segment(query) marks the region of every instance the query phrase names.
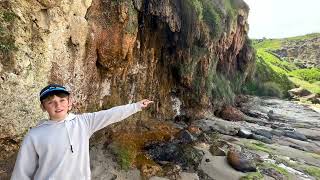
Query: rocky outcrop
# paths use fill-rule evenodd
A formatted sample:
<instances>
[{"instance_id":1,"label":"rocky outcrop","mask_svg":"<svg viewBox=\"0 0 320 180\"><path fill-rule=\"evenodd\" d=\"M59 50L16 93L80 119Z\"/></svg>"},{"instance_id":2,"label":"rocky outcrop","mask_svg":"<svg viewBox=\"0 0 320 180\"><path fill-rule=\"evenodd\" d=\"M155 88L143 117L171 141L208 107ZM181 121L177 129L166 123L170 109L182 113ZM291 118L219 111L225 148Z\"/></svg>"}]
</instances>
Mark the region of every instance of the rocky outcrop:
<instances>
[{"instance_id":1,"label":"rocky outcrop","mask_svg":"<svg viewBox=\"0 0 320 180\"><path fill-rule=\"evenodd\" d=\"M315 67L319 68L320 60L319 61L320 55L320 54L318 50L320 46L320 34L314 33L316 34L311 34L304 37L299 37L295 38L287 39L282 43L281 47L272 51L274 53L278 56L287 60L290 62L294 62L298 67L303 68L310 68Z\"/></svg>"},{"instance_id":2,"label":"rocky outcrop","mask_svg":"<svg viewBox=\"0 0 320 180\"><path fill-rule=\"evenodd\" d=\"M252 50L247 38L248 25L247 23L248 7L242 0L230 1L223 1L219 0L211 1L206 0L186 1L129 0L115 1L111 0L59 1L35 0L28 1L22 0L5 0L0 2L1 24L0 54L1 58L0 69L0 101L1 105L0 116L0 145L0 161L4 161L14 157L20 142L23 136L29 128L34 126L44 115L41 111L37 100L40 89L48 83L62 83L72 90L75 102L74 111L78 112L91 111L108 108L112 106L132 102L147 97L156 102L148 113L143 113L141 117L133 117L139 120L148 118L169 119L182 115L197 117L202 115L203 109L215 109L226 103L223 90L231 87L229 80L238 78L240 84L251 75L254 60L252 54Z\"/></svg>"},{"instance_id":3,"label":"rocky outcrop","mask_svg":"<svg viewBox=\"0 0 320 180\"><path fill-rule=\"evenodd\" d=\"M291 99L300 100L298 99L310 101L311 103L316 104L320 104L320 94L314 94L309 91L308 90L301 87L297 88L295 88L288 91L289 94Z\"/></svg>"}]
</instances>

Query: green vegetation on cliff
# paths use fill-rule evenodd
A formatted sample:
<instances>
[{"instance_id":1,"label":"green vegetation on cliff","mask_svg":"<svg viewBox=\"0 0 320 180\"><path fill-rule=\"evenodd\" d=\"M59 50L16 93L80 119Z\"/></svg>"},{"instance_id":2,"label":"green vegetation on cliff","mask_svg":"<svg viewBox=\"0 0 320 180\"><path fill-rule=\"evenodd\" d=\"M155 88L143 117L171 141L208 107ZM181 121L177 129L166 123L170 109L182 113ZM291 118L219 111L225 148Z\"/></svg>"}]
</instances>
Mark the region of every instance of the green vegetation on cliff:
<instances>
[{"instance_id":1,"label":"green vegetation on cliff","mask_svg":"<svg viewBox=\"0 0 320 180\"><path fill-rule=\"evenodd\" d=\"M294 50L295 46L301 47L308 49L309 46L304 45L310 43L310 47L317 46L317 41L314 39L320 38L320 34L315 33L307 35L283 39L270 39L254 40L253 44L256 50L256 71L254 80L246 84L244 88L245 91L252 94L267 96L276 96L281 97L286 94L289 89L300 86L314 93L320 93L320 88L319 84L320 80L320 69L316 67L310 68L300 68L305 66L301 65L301 61L297 60L293 60L295 55L297 57L303 56L303 52L310 52L306 50L302 52ZM316 55L311 54L308 56L312 57ZM314 66L320 66L316 62Z\"/></svg>"},{"instance_id":2,"label":"green vegetation on cliff","mask_svg":"<svg viewBox=\"0 0 320 180\"><path fill-rule=\"evenodd\" d=\"M233 104L235 96L235 94L230 81L222 75L220 74L216 74L214 77L214 84L212 94L214 99L216 99L216 101L222 104Z\"/></svg>"},{"instance_id":3,"label":"green vegetation on cliff","mask_svg":"<svg viewBox=\"0 0 320 180\"><path fill-rule=\"evenodd\" d=\"M253 43L254 47L257 49L269 50L273 49L277 49L281 47L281 40L279 39L266 39L264 40L254 40Z\"/></svg>"},{"instance_id":4,"label":"green vegetation on cliff","mask_svg":"<svg viewBox=\"0 0 320 180\"><path fill-rule=\"evenodd\" d=\"M289 74L290 76L295 77L302 80L306 81L310 83L314 83L320 81L320 69L318 68L312 68L310 69L300 69L292 71Z\"/></svg>"},{"instance_id":5,"label":"green vegetation on cliff","mask_svg":"<svg viewBox=\"0 0 320 180\"><path fill-rule=\"evenodd\" d=\"M235 5L234 0L226 0L220 1L221 5L215 1L209 0L186 0L187 4L195 11L198 17L198 20L206 23L209 28L210 32L209 33L212 37L218 39L222 33L225 28L225 27L229 27L234 23L236 22L237 18L237 8L239 8ZM224 23L226 22L227 24Z\"/></svg>"},{"instance_id":6,"label":"green vegetation on cliff","mask_svg":"<svg viewBox=\"0 0 320 180\"><path fill-rule=\"evenodd\" d=\"M111 18L113 16L111 15L113 11L120 11L117 13L126 13L126 17L127 18L123 19L125 14L119 15L119 17L117 18L121 18L124 26L124 30L123 32L127 34L134 35L137 33L138 29L138 13L134 6L133 1L129 0L111 0L111 6L107 5L104 5L111 9L107 9L105 13L107 20L106 22L105 22L107 26L111 26L111 25L116 23L115 20L116 19L116 21L120 21L116 18ZM122 8L125 7L127 8Z\"/></svg>"},{"instance_id":7,"label":"green vegetation on cliff","mask_svg":"<svg viewBox=\"0 0 320 180\"><path fill-rule=\"evenodd\" d=\"M210 5L210 1L206 0L203 0L203 4L204 8L203 12L204 16L204 20L208 25L210 30L210 35L214 37L219 37L222 32L222 28L221 15L220 15L218 10L213 6L212 7L212 2Z\"/></svg>"},{"instance_id":8,"label":"green vegetation on cliff","mask_svg":"<svg viewBox=\"0 0 320 180\"><path fill-rule=\"evenodd\" d=\"M138 13L133 4L133 1L129 1L127 5L128 7L128 21L125 26L125 30L124 28L125 33L133 35L137 33L138 29L138 21L137 16L138 18Z\"/></svg>"},{"instance_id":9,"label":"green vegetation on cliff","mask_svg":"<svg viewBox=\"0 0 320 180\"><path fill-rule=\"evenodd\" d=\"M219 57L211 57L219 55L215 54L207 55L210 53L203 40L203 38L209 38L214 41L218 41L224 32L228 35L234 27L237 22L238 10L245 7L244 3L239 1L231 0L214 1L210 0L186 0L185 8L189 11L185 13L187 24L191 26L190 19L197 20L197 24L202 28L199 29L203 30L200 35L200 39L196 39L194 44L190 48L190 57L185 59L177 68L178 73L184 84L192 89L194 93L193 99L197 101L198 100L205 96L209 98L213 102L217 102L223 104L232 104L236 93L240 92L240 88L243 80L239 79L230 79L229 75L217 72L217 64L219 61ZM186 34L187 38L192 35ZM203 62L207 62L209 62L204 65ZM243 74L239 74L239 76L243 76ZM189 26L185 27L189 29ZM208 61L204 59L209 59Z\"/></svg>"},{"instance_id":10,"label":"green vegetation on cliff","mask_svg":"<svg viewBox=\"0 0 320 180\"><path fill-rule=\"evenodd\" d=\"M196 12L198 16L198 20L201 21L203 18L203 5L201 1L202 0L188 0L185 2L189 4L192 9L193 7Z\"/></svg>"},{"instance_id":11,"label":"green vegetation on cliff","mask_svg":"<svg viewBox=\"0 0 320 180\"><path fill-rule=\"evenodd\" d=\"M301 36L292 37L288 38L276 39L260 39L254 40L253 44L255 48L259 49L270 50L280 49L283 46L287 44L294 44L295 42L311 40L315 38L316 38L320 37L320 33L312 33L314 34L309 34Z\"/></svg>"},{"instance_id":12,"label":"green vegetation on cliff","mask_svg":"<svg viewBox=\"0 0 320 180\"><path fill-rule=\"evenodd\" d=\"M289 69L295 69L295 67L285 62L283 62L275 56L263 50L259 49L257 51L255 79L251 82L247 83L245 87L245 91L249 93L255 94L261 96L270 96L283 97L289 89L294 87L292 82L288 78L288 73Z\"/></svg>"}]
</instances>

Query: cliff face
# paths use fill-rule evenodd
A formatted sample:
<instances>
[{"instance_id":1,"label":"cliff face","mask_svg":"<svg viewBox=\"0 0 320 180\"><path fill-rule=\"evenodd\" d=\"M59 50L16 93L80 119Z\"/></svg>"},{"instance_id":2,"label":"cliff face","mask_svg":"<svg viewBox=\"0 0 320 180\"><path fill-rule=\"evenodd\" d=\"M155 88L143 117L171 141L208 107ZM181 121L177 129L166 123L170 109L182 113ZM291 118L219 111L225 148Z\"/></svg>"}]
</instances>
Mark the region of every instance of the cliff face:
<instances>
[{"instance_id":1,"label":"cliff face","mask_svg":"<svg viewBox=\"0 0 320 180\"><path fill-rule=\"evenodd\" d=\"M80 112L97 110L146 98L152 99L156 102L147 113L142 114L141 118L171 119L178 115L187 115L200 116L203 111L209 109L214 110L219 108L225 100L222 92L231 87L229 80L237 80L239 86L251 74L253 62L252 51L247 39L248 23L247 25L248 6L241 0L165 0L161 1L155 0L83 0L66 1L32 0L0 1L1 23L0 31L1 35L0 92L0 144L0 164L3 172L9 172L10 168L7 162L12 161L21 139L27 130L34 125L44 116L39 107L38 96L39 90L48 83L60 83L65 85L73 91L75 103L74 111Z\"/></svg>"}]
</instances>

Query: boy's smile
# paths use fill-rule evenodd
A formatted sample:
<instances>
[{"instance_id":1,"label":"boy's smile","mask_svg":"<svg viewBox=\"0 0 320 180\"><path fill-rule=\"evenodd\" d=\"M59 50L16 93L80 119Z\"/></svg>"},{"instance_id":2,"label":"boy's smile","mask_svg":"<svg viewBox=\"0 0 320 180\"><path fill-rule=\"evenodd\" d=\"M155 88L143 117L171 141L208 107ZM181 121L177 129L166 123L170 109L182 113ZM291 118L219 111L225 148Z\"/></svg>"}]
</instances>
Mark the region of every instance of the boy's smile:
<instances>
[{"instance_id":1,"label":"boy's smile","mask_svg":"<svg viewBox=\"0 0 320 180\"><path fill-rule=\"evenodd\" d=\"M59 121L65 119L68 113L69 107L70 106L69 97L63 97L61 98L55 95L51 98L43 101L42 105L42 109L48 112L50 119L55 121Z\"/></svg>"}]
</instances>

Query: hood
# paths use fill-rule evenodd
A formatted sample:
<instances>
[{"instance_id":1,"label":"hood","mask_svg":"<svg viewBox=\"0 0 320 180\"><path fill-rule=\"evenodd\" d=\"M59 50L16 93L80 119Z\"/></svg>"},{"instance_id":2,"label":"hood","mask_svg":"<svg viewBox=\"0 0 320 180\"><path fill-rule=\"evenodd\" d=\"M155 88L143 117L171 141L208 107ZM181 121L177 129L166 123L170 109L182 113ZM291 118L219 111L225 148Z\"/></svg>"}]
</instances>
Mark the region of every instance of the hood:
<instances>
[{"instance_id":1,"label":"hood","mask_svg":"<svg viewBox=\"0 0 320 180\"><path fill-rule=\"evenodd\" d=\"M76 115L72 113L69 113L65 119L60 121L56 121L45 119L40 121L36 127L38 127L46 125L52 125L64 123L64 127L66 128L67 135L69 142L71 152L74 153L74 150L72 144L72 140L70 136L69 130L67 126L67 123L66 122L70 121L76 117Z\"/></svg>"},{"instance_id":2,"label":"hood","mask_svg":"<svg viewBox=\"0 0 320 180\"><path fill-rule=\"evenodd\" d=\"M40 120L36 127L43 126L41 125L46 125L59 124L64 122L69 121L75 118L76 116L75 114L71 113L69 113L65 119L60 121L55 121L47 119Z\"/></svg>"}]
</instances>

